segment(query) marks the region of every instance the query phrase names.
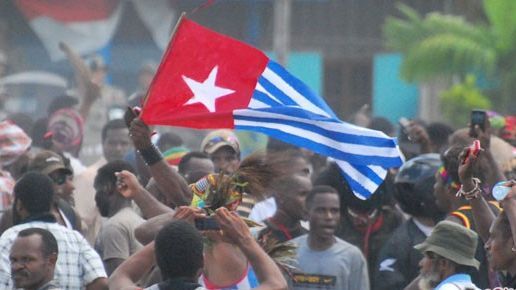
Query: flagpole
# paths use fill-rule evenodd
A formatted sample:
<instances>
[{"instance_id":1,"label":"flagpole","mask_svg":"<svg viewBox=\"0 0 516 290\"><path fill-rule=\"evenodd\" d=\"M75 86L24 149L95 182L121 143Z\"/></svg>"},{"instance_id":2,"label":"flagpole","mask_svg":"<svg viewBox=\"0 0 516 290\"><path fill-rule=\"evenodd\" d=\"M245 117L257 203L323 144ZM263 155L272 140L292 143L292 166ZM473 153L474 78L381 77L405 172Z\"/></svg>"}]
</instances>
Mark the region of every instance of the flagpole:
<instances>
[{"instance_id":1,"label":"flagpole","mask_svg":"<svg viewBox=\"0 0 516 290\"><path fill-rule=\"evenodd\" d=\"M164 54L162 55L164 56L168 55L169 50L171 47L173 39L175 35L180 24L185 17L186 16L186 12L182 12L171 33L170 40L168 44ZM154 83L155 76L154 76L149 87L148 87L143 100L142 103L142 111L145 106L146 102L147 104L148 94L150 89ZM160 71L161 63L160 61L160 64L156 72Z\"/></svg>"}]
</instances>

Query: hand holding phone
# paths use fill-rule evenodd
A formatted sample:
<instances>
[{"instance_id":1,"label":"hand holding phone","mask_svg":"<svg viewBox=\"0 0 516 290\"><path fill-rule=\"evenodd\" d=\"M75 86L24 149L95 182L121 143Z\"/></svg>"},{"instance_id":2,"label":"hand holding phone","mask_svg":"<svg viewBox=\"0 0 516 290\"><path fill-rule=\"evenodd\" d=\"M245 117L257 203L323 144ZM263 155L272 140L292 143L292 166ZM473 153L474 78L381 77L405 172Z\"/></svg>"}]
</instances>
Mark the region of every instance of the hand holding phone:
<instances>
[{"instance_id":1,"label":"hand holding phone","mask_svg":"<svg viewBox=\"0 0 516 290\"><path fill-rule=\"evenodd\" d=\"M220 228L219 224L218 223L215 219L214 217L208 217L204 218L196 218L195 221L195 226L199 231L214 230L219 230Z\"/></svg>"},{"instance_id":2,"label":"hand holding phone","mask_svg":"<svg viewBox=\"0 0 516 290\"><path fill-rule=\"evenodd\" d=\"M466 156L464 157L463 164L465 164L471 155L472 156L477 157L481 149L480 142L479 140L474 140L473 144L469 147L466 153Z\"/></svg>"}]
</instances>

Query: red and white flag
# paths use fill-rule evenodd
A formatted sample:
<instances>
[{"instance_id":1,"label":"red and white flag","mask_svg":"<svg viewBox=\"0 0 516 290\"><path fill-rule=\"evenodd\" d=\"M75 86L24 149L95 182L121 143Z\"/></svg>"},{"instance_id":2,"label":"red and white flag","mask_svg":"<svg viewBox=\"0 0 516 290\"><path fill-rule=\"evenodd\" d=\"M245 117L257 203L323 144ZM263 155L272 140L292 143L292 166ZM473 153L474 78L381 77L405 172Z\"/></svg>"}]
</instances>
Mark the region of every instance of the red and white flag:
<instances>
[{"instance_id":1,"label":"red and white flag","mask_svg":"<svg viewBox=\"0 0 516 290\"><path fill-rule=\"evenodd\" d=\"M141 117L149 124L157 123L196 128L233 128L233 110L247 108L256 85L257 80L265 68L269 60L264 53L248 45L207 29L187 19L182 19L181 24L178 28L149 89L149 96Z\"/></svg>"}]
</instances>

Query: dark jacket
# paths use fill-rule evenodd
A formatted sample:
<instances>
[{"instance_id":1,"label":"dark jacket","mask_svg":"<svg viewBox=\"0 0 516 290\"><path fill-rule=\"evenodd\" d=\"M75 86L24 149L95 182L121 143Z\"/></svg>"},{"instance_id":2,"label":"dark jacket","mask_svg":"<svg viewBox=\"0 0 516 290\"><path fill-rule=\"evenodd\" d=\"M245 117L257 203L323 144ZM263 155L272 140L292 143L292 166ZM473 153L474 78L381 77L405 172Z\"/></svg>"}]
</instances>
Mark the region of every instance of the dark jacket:
<instances>
[{"instance_id":1,"label":"dark jacket","mask_svg":"<svg viewBox=\"0 0 516 290\"><path fill-rule=\"evenodd\" d=\"M337 231L336 236L356 246L361 249L368 263L370 281L371 286L375 286L372 279L374 271L371 266L377 263L379 253L381 248L390 237L394 231L403 221L402 215L396 210L389 206L384 206L379 209L379 214L377 219L381 219L381 223L378 230L371 230L368 234L366 229L357 229L353 224L352 219L345 209L342 214L339 228Z\"/></svg>"},{"instance_id":2,"label":"dark jacket","mask_svg":"<svg viewBox=\"0 0 516 290\"><path fill-rule=\"evenodd\" d=\"M413 248L416 244L423 242L426 238L425 234L420 230L414 222L413 218L411 218L402 224L395 230L390 238L382 248L378 257L378 263L369 266L373 269L374 275L372 279L374 283L374 290L383 290L402 289L409 284L412 280L418 276L419 272L419 263L423 256L419 251Z\"/></svg>"}]
</instances>

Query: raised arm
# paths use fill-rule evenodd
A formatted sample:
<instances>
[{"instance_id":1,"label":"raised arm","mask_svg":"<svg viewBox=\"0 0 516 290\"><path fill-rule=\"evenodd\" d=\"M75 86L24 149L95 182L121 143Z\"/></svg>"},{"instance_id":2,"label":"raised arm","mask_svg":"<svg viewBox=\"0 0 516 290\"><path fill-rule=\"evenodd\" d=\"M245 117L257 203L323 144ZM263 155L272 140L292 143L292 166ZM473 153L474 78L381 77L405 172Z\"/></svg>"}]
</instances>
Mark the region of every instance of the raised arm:
<instances>
[{"instance_id":1,"label":"raised arm","mask_svg":"<svg viewBox=\"0 0 516 290\"><path fill-rule=\"evenodd\" d=\"M169 222L174 219L182 219L187 221L193 223L196 217L200 218L205 216L204 211L200 209L184 206L178 208L176 212L171 212L157 216L153 218L148 220L135 229L135 235L138 241L143 244L147 244L153 241L160 230Z\"/></svg>"},{"instance_id":2,"label":"raised arm","mask_svg":"<svg viewBox=\"0 0 516 290\"><path fill-rule=\"evenodd\" d=\"M159 149L154 146L151 141L151 131L147 125L137 117L131 122L130 131L130 135L133 141L134 145L149 167L152 177L154 177L159 188L163 193L169 196L176 206L189 205L192 198L192 194L186 182L163 158Z\"/></svg>"},{"instance_id":3,"label":"raised arm","mask_svg":"<svg viewBox=\"0 0 516 290\"><path fill-rule=\"evenodd\" d=\"M513 180L508 182L509 183L505 186L510 186L511 190L508 194L501 202L501 204L505 212L506 213L510 224L513 240L516 244L516 181L514 180Z\"/></svg>"},{"instance_id":4,"label":"raised arm","mask_svg":"<svg viewBox=\"0 0 516 290\"><path fill-rule=\"evenodd\" d=\"M80 98L80 105L79 112L85 121L89 114L91 107L96 100L100 95L100 88L99 84L95 84L92 80L91 76L91 72L84 62L81 57L66 44L62 42L59 44L59 48L64 52L74 71L74 74L77 85Z\"/></svg>"},{"instance_id":5,"label":"raised arm","mask_svg":"<svg viewBox=\"0 0 516 290\"><path fill-rule=\"evenodd\" d=\"M477 124L474 129L476 137L480 142L483 149L484 150L481 155L482 162L480 165L482 170L485 174L485 182L490 186L492 186L498 182L506 179L501 168L496 161L491 151L490 145L491 139L491 129L489 120L487 118L485 125L485 130L482 130Z\"/></svg>"},{"instance_id":6,"label":"raised arm","mask_svg":"<svg viewBox=\"0 0 516 290\"><path fill-rule=\"evenodd\" d=\"M254 270L261 285L254 289L268 290L277 289L287 289L287 283L278 267L270 257L265 253L252 236L247 226L243 220L235 214L230 212L225 208L219 208L216 213L216 219L220 226L223 237L225 240L238 246L247 258Z\"/></svg>"},{"instance_id":7,"label":"raised arm","mask_svg":"<svg viewBox=\"0 0 516 290\"><path fill-rule=\"evenodd\" d=\"M126 290L132 290L143 289L137 286L137 282L147 273L149 272L155 263L154 242L152 242L140 250L123 262L112 274L109 279L109 289Z\"/></svg>"},{"instance_id":8,"label":"raised arm","mask_svg":"<svg viewBox=\"0 0 516 290\"><path fill-rule=\"evenodd\" d=\"M470 148L465 148L461 154L458 171L460 181L462 185L461 190L467 193L471 192L472 194L469 200L472 210L477 232L484 242L488 241L490 227L496 216L483 196L481 190L481 185L475 181L473 174L473 168L477 165L480 158L471 154L466 158L466 153ZM483 152L479 153L483 155Z\"/></svg>"},{"instance_id":9,"label":"raised arm","mask_svg":"<svg viewBox=\"0 0 516 290\"><path fill-rule=\"evenodd\" d=\"M143 215L146 219L155 217L162 214L167 213L173 212L173 210L165 205L159 201L146 190L141 185L138 181L135 175L128 171L124 171L116 173L117 179L117 186L119 191L124 197L132 199L138 206L142 210Z\"/></svg>"},{"instance_id":10,"label":"raised arm","mask_svg":"<svg viewBox=\"0 0 516 290\"><path fill-rule=\"evenodd\" d=\"M408 134L413 141L421 145L421 154L425 153L429 153L436 152L436 147L435 149L426 130L422 125L412 121L411 120L410 124L407 129L408 129Z\"/></svg>"},{"instance_id":11,"label":"raised arm","mask_svg":"<svg viewBox=\"0 0 516 290\"><path fill-rule=\"evenodd\" d=\"M169 222L170 222L172 217L173 217L174 213L165 213L147 220L147 221L138 226L135 230L135 237L141 244L145 245L153 241L160 230Z\"/></svg>"},{"instance_id":12,"label":"raised arm","mask_svg":"<svg viewBox=\"0 0 516 290\"><path fill-rule=\"evenodd\" d=\"M130 257L119 266L111 276L109 279L109 288L119 290L132 290L141 289L135 285L145 274L149 272L152 266L156 264L154 248L154 242L151 242L142 249ZM193 224L195 218L199 218L204 216L199 210L188 207L180 207L171 219L168 219L167 224L173 220L184 220L189 223Z\"/></svg>"}]
</instances>

